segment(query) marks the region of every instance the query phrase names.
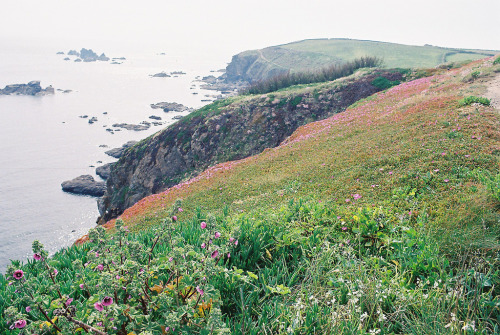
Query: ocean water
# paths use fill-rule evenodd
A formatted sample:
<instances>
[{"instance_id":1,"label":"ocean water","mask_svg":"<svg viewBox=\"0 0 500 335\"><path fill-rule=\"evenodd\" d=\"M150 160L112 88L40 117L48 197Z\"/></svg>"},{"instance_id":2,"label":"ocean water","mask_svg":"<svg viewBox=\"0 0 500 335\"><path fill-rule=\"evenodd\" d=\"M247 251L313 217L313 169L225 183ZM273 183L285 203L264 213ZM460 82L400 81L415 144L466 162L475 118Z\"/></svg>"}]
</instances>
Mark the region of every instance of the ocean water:
<instances>
[{"instance_id":1,"label":"ocean water","mask_svg":"<svg viewBox=\"0 0 500 335\"><path fill-rule=\"evenodd\" d=\"M0 96L0 272L4 272L11 259L24 259L31 256L31 242L36 239L40 240L51 253L71 244L95 225L98 214L96 198L69 194L61 190L60 183L86 173L95 176L95 167L116 160L103 153L111 148L118 147L130 140L140 140L176 121L171 117L187 113L166 112L150 108L150 104L164 101L181 103L189 107L197 108L207 104L205 95L212 95L218 92L201 90L195 77L215 74L210 71L224 68L231 55L204 55L187 52L168 52L164 55L153 52L114 54L101 50L94 50L99 53L104 51L108 57L126 57L122 64L115 65L110 62L80 62L64 61L65 55L56 55L57 51L69 51L52 48L9 47L4 45L0 50L0 89L9 84L26 83L33 80L40 80L43 88L51 84L55 89L72 90L70 94L57 91L55 95L34 97L30 96ZM105 129L116 123L128 123L137 124L148 119L150 115L160 116L165 124L140 132L124 130L112 134ZM151 78L150 75L161 72L183 71L187 74L169 78ZM88 119L95 116L99 120L93 124L88 124ZM79 117L88 114L87 119Z\"/></svg>"}]
</instances>

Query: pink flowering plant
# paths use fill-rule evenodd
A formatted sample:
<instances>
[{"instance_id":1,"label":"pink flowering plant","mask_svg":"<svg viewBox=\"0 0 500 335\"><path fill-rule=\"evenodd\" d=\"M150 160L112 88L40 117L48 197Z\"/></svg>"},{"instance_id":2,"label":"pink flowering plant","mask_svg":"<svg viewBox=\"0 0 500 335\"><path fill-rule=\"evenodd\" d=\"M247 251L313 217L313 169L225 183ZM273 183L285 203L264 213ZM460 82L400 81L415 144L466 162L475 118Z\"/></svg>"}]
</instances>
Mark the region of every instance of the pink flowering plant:
<instances>
[{"instance_id":1,"label":"pink flowering plant","mask_svg":"<svg viewBox=\"0 0 500 335\"><path fill-rule=\"evenodd\" d=\"M51 260L41 244L37 240L33 244L34 259L21 269L19 262L14 262L8 269L7 278L12 289L9 293L10 307L6 309L4 315L12 334L28 333L33 334L81 334L85 333L104 334L139 334L224 333L228 331L222 319L221 307L222 301L219 291L211 284L211 279L222 273L228 273L225 268L230 258L230 252L238 243L236 237L226 238L222 227L218 227L214 216L209 216L203 221L196 218L186 224L175 223L171 218L175 215L180 216L180 204L176 202L170 216L164 219L162 224L138 235L131 235L120 219L116 223L116 232L110 236L101 225L89 232L89 242L75 250L79 253L70 261ZM207 222L203 229L201 222ZM207 245L201 248L201 241Z\"/></svg>"}]
</instances>

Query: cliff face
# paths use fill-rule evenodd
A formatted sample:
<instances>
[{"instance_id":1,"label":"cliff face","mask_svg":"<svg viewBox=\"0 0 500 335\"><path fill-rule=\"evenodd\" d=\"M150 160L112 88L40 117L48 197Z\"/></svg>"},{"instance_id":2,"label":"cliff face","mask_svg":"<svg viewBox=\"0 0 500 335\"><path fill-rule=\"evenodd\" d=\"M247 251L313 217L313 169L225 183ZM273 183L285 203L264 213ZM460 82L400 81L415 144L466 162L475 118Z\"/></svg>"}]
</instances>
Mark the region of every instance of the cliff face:
<instances>
[{"instance_id":1,"label":"cliff face","mask_svg":"<svg viewBox=\"0 0 500 335\"><path fill-rule=\"evenodd\" d=\"M288 91L272 93L263 96L239 97L228 100L222 100L198 110L178 122L133 146L112 166L104 197L99 201L100 218L99 223L104 223L108 220L116 217L139 200L148 195L160 192L178 183L185 178L192 177L215 163L239 159L260 153L267 148L276 147L300 126L313 121L323 119L342 111L351 104L381 90L372 84L375 78L384 77L391 81L402 80L402 74L396 71L377 70L334 82L326 83L303 89L292 89Z\"/></svg>"}]
</instances>

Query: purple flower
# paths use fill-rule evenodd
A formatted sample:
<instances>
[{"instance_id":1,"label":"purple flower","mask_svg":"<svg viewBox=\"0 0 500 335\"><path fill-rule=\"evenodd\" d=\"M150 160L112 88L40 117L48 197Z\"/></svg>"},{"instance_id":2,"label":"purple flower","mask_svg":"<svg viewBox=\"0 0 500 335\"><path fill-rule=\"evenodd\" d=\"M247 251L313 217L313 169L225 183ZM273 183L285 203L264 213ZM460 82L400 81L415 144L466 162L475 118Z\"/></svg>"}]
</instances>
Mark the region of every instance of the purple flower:
<instances>
[{"instance_id":1,"label":"purple flower","mask_svg":"<svg viewBox=\"0 0 500 335\"><path fill-rule=\"evenodd\" d=\"M173 257L170 257L169 260L169 262L172 262L173 261Z\"/></svg>"},{"instance_id":2,"label":"purple flower","mask_svg":"<svg viewBox=\"0 0 500 335\"><path fill-rule=\"evenodd\" d=\"M33 255L33 258L36 260L41 260L42 258L40 254L36 253Z\"/></svg>"},{"instance_id":3,"label":"purple flower","mask_svg":"<svg viewBox=\"0 0 500 335\"><path fill-rule=\"evenodd\" d=\"M78 286L82 289L84 288L84 284L83 283Z\"/></svg>"},{"instance_id":4,"label":"purple flower","mask_svg":"<svg viewBox=\"0 0 500 335\"><path fill-rule=\"evenodd\" d=\"M99 264L97 267L97 268L99 271L103 271L104 269L104 265L103 264Z\"/></svg>"},{"instance_id":5,"label":"purple flower","mask_svg":"<svg viewBox=\"0 0 500 335\"><path fill-rule=\"evenodd\" d=\"M21 270L16 270L15 272L14 270L13 277L17 280L19 280L23 278L24 276L24 272Z\"/></svg>"},{"instance_id":6,"label":"purple flower","mask_svg":"<svg viewBox=\"0 0 500 335\"><path fill-rule=\"evenodd\" d=\"M216 250L212 252L211 256L212 258L216 258L219 254L219 252L220 251Z\"/></svg>"},{"instance_id":7,"label":"purple flower","mask_svg":"<svg viewBox=\"0 0 500 335\"><path fill-rule=\"evenodd\" d=\"M172 219L174 222L177 221L177 217L175 215L171 217L173 218Z\"/></svg>"},{"instance_id":8,"label":"purple flower","mask_svg":"<svg viewBox=\"0 0 500 335\"><path fill-rule=\"evenodd\" d=\"M200 227L201 225L201 229L205 229L207 225L206 222L202 221L204 222L201 222Z\"/></svg>"},{"instance_id":9,"label":"purple flower","mask_svg":"<svg viewBox=\"0 0 500 335\"><path fill-rule=\"evenodd\" d=\"M202 250L203 249L206 247L206 243L202 243L201 246Z\"/></svg>"},{"instance_id":10,"label":"purple flower","mask_svg":"<svg viewBox=\"0 0 500 335\"><path fill-rule=\"evenodd\" d=\"M197 285L196 289L198 293L202 296L204 295L204 291L198 286Z\"/></svg>"},{"instance_id":11,"label":"purple flower","mask_svg":"<svg viewBox=\"0 0 500 335\"><path fill-rule=\"evenodd\" d=\"M15 322L14 324L15 328L21 329L25 327L26 325L26 320L22 319L20 319L16 321Z\"/></svg>"},{"instance_id":12,"label":"purple flower","mask_svg":"<svg viewBox=\"0 0 500 335\"><path fill-rule=\"evenodd\" d=\"M72 303L73 299L74 298L68 298L66 301L65 305L68 306Z\"/></svg>"},{"instance_id":13,"label":"purple flower","mask_svg":"<svg viewBox=\"0 0 500 335\"><path fill-rule=\"evenodd\" d=\"M28 314L31 310L31 307L29 306L26 307L26 311Z\"/></svg>"},{"instance_id":14,"label":"purple flower","mask_svg":"<svg viewBox=\"0 0 500 335\"><path fill-rule=\"evenodd\" d=\"M104 307L102 303L100 302L96 302L94 305L95 309L99 311L103 311Z\"/></svg>"},{"instance_id":15,"label":"purple flower","mask_svg":"<svg viewBox=\"0 0 500 335\"><path fill-rule=\"evenodd\" d=\"M112 304L113 304L113 299L110 297L107 296L103 299L102 304L104 306L108 306Z\"/></svg>"},{"instance_id":16,"label":"purple flower","mask_svg":"<svg viewBox=\"0 0 500 335\"><path fill-rule=\"evenodd\" d=\"M217 233L216 231L215 236L216 239L220 237L221 235L218 231Z\"/></svg>"}]
</instances>

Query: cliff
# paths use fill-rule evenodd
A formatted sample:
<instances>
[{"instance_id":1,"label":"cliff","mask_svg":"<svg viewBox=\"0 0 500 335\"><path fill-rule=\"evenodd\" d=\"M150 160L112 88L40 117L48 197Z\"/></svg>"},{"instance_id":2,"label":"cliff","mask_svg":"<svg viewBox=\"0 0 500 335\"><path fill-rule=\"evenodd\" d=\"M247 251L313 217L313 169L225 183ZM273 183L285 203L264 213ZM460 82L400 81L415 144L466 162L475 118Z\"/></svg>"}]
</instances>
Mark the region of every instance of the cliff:
<instances>
[{"instance_id":1,"label":"cliff","mask_svg":"<svg viewBox=\"0 0 500 335\"><path fill-rule=\"evenodd\" d=\"M266 79L278 74L293 72L311 71L335 64L341 64L365 56L375 56L384 60L384 66L388 68L407 67L413 68L422 67L431 68L447 62L460 62L478 59L495 55L498 51L470 49L445 48L431 45L418 46L384 42L335 38L337 39L311 39L255 50L244 51L234 56L226 68L226 72L220 79L227 83L252 82Z\"/></svg>"},{"instance_id":2,"label":"cliff","mask_svg":"<svg viewBox=\"0 0 500 335\"><path fill-rule=\"evenodd\" d=\"M99 201L100 223L104 223L120 214L145 196L163 191L185 179L196 175L208 167L217 163L244 158L261 152L267 148L276 147L299 127L312 121L321 120L343 111L347 106L382 89L374 85L381 77L393 82L404 79L400 71L380 70L362 70L349 77L332 82L310 85L306 88L296 87L281 91L259 96L240 96L216 102L193 113L178 122L133 146L111 168L104 197Z\"/></svg>"}]
</instances>

